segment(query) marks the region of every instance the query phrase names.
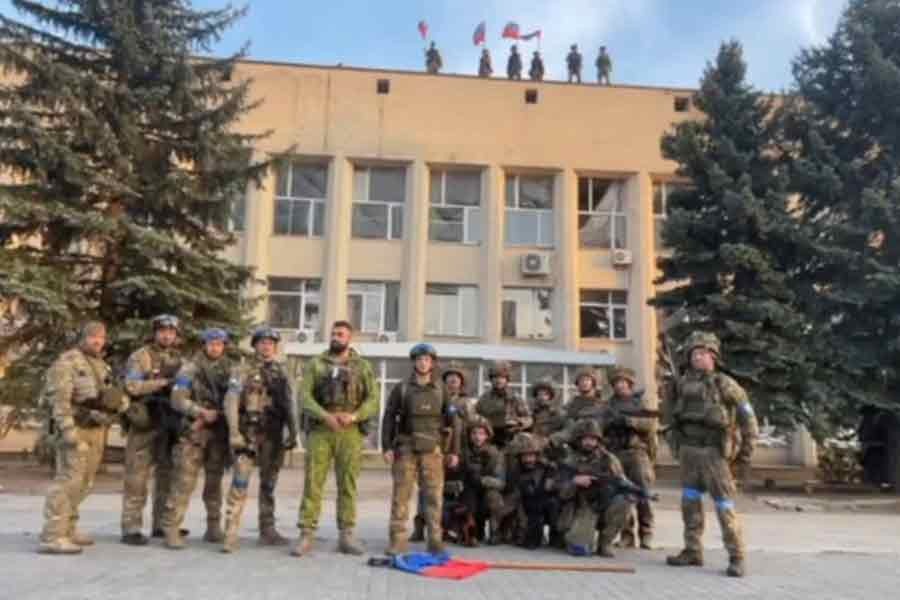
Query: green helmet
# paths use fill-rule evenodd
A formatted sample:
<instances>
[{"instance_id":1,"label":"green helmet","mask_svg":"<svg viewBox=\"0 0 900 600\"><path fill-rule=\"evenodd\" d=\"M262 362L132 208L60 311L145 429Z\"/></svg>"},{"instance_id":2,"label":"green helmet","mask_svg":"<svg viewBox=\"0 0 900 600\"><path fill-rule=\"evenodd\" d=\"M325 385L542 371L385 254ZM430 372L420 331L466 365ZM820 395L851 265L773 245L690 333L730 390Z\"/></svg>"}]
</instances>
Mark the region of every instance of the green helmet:
<instances>
[{"instance_id":1,"label":"green helmet","mask_svg":"<svg viewBox=\"0 0 900 600\"><path fill-rule=\"evenodd\" d=\"M548 378L544 378L534 383L532 387L532 395L536 398L539 391L543 389L548 391L550 395L550 400L554 399L556 392L554 385L552 380Z\"/></svg>"},{"instance_id":2,"label":"green helmet","mask_svg":"<svg viewBox=\"0 0 900 600\"><path fill-rule=\"evenodd\" d=\"M533 434L525 432L520 432L514 436L509 445L509 451L511 454L518 455L530 453L540 454L543 448L540 440Z\"/></svg>"},{"instance_id":3,"label":"green helmet","mask_svg":"<svg viewBox=\"0 0 900 600\"><path fill-rule=\"evenodd\" d=\"M572 430L572 440L579 440L584 437L589 436L595 437L599 440L603 440L603 432L599 423L594 419L582 419L576 422Z\"/></svg>"},{"instance_id":4,"label":"green helmet","mask_svg":"<svg viewBox=\"0 0 900 600\"><path fill-rule=\"evenodd\" d=\"M479 428L483 428L486 432L489 440L493 438L494 432L489 420L480 415L477 415L469 421L467 431L470 435L473 430Z\"/></svg>"},{"instance_id":5,"label":"green helmet","mask_svg":"<svg viewBox=\"0 0 900 600\"><path fill-rule=\"evenodd\" d=\"M635 370L625 367L616 367L611 372L609 377L610 383L614 385L618 379L622 379L629 381L632 386L636 385L637 381Z\"/></svg>"},{"instance_id":6,"label":"green helmet","mask_svg":"<svg viewBox=\"0 0 900 600\"><path fill-rule=\"evenodd\" d=\"M462 363L458 361L452 360L443 370L442 376L444 381L446 381L447 376L452 373L457 375L461 378L463 386L465 386L466 378L464 367Z\"/></svg>"},{"instance_id":7,"label":"green helmet","mask_svg":"<svg viewBox=\"0 0 900 600\"><path fill-rule=\"evenodd\" d=\"M509 379L511 375L511 366L509 362L505 361L496 361L488 368L488 378L490 379L496 377L504 377Z\"/></svg>"},{"instance_id":8,"label":"green helmet","mask_svg":"<svg viewBox=\"0 0 900 600\"><path fill-rule=\"evenodd\" d=\"M575 376L575 380L576 386L581 377L586 377L591 378L594 384L594 388L599 388L602 382L601 378L598 374L596 370L592 368L582 368L576 372Z\"/></svg>"},{"instance_id":9,"label":"green helmet","mask_svg":"<svg viewBox=\"0 0 900 600\"><path fill-rule=\"evenodd\" d=\"M687 357L690 358L691 352L696 348L704 348L711 352L718 358L720 355L720 349L721 345L719 339L715 334L710 332L694 331L687 338L684 346Z\"/></svg>"}]
</instances>

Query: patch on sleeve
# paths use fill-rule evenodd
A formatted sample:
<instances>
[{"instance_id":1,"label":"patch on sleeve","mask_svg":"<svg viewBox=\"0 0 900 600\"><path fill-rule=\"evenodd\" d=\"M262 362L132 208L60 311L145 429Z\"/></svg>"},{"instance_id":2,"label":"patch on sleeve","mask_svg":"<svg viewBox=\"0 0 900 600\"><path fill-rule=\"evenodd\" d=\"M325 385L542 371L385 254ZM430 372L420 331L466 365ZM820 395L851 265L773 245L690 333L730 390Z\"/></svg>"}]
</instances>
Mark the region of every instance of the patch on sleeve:
<instances>
[{"instance_id":1,"label":"patch on sleeve","mask_svg":"<svg viewBox=\"0 0 900 600\"><path fill-rule=\"evenodd\" d=\"M748 402L744 402L739 405L739 409L742 414L747 417L754 417L755 415L752 405Z\"/></svg>"},{"instance_id":2,"label":"patch on sleeve","mask_svg":"<svg viewBox=\"0 0 900 600\"><path fill-rule=\"evenodd\" d=\"M191 389L192 385L192 379L185 375L180 375L176 377L173 388Z\"/></svg>"},{"instance_id":3,"label":"patch on sleeve","mask_svg":"<svg viewBox=\"0 0 900 600\"><path fill-rule=\"evenodd\" d=\"M242 386L240 381L238 377L232 376L228 382L228 391L234 393L240 393L242 390Z\"/></svg>"},{"instance_id":4,"label":"patch on sleeve","mask_svg":"<svg viewBox=\"0 0 900 600\"><path fill-rule=\"evenodd\" d=\"M142 381L146 378L142 372L135 370L129 370L126 375L126 381Z\"/></svg>"}]
</instances>

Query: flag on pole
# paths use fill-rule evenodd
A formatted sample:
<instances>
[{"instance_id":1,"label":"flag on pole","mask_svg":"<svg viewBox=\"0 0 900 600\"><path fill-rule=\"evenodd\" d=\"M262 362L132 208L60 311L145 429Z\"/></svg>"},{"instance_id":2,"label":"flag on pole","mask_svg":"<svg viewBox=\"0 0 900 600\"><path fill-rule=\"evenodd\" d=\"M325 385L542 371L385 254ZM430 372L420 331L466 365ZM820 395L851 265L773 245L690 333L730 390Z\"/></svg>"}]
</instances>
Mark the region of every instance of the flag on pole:
<instances>
[{"instance_id":1,"label":"flag on pole","mask_svg":"<svg viewBox=\"0 0 900 600\"><path fill-rule=\"evenodd\" d=\"M508 22L505 26L502 32L502 38L519 39L519 25L514 22Z\"/></svg>"},{"instance_id":2,"label":"flag on pole","mask_svg":"<svg viewBox=\"0 0 900 600\"><path fill-rule=\"evenodd\" d=\"M486 22L482 21L478 25L474 31L472 39L473 40L473 44L477 46L485 43L486 37Z\"/></svg>"},{"instance_id":3,"label":"flag on pole","mask_svg":"<svg viewBox=\"0 0 900 600\"><path fill-rule=\"evenodd\" d=\"M423 40L427 39L428 35L428 24L423 20L418 21L418 30Z\"/></svg>"},{"instance_id":4,"label":"flag on pole","mask_svg":"<svg viewBox=\"0 0 900 600\"><path fill-rule=\"evenodd\" d=\"M542 38L542 30L539 29L529 33L520 36L519 39L523 41L527 41L536 38L539 40Z\"/></svg>"},{"instance_id":5,"label":"flag on pole","mask_svg":"<svg viewBox=\"0 0 900 600\"><path fill-rule=\"evenodd\" d=\"M408 553L394 557L391 566L399 570L428 577L458 580L469 578L488 569L489 564L478 561L468 561L452 559L449 554Z\"/></svg>"}]
</instances>

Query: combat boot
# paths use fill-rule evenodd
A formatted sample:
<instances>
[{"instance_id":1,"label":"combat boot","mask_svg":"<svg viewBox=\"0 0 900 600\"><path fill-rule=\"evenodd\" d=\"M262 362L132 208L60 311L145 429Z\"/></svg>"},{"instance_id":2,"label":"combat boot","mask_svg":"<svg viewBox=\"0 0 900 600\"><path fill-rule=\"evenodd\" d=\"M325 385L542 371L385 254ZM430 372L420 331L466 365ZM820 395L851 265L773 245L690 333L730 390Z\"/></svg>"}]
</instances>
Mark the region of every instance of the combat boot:
<instances>
[{"instance_id":1,"label":"combat boot","mask_svg":"<svg viewBox=\"0 0 900 600\"><path fill-rule=\"evenodd\" d=\"M729 565L726 570L726 575L733 577L744 577L746 574L746 568L744 560L738 557L730 557L729 561Z\"/></svg>"},{"instance_id":2,"label":"combat boot","mask_svg":"<svg viewBox=\"0 0 900 600\"><path fill-rule=\"evenodd\" d=\"M637 544L635 536L633 532L625 530L621 533L619 541L617 545L622 548L629 549L633 549L637 547Z\"/></svg>"},{"instance_id":3,"label":"combat boot","mask_svg":"<svg viewBox=\"0 0 900 600\"><path fill-rule=\"evenodd\" d=\"M151 532L151 537L156 538L165 538L165 530L160 527L154 527ZM189 530L184 528L180 528L179 532L181 536L186 537L190 534Z\"/></svg>"},{"instance_id":4,"label":"combat boot","mask_svg":"<svg viewBox=\"0 0 900 600\"><path fill-rule=\"evenodd\" d=\"M185 548L186 544L183 537L179 534L179 530L175 528L164 529L164 547L175 550L180 550Z\"/></svg>"},{"instance_id":5,"label":"combat boot","mask_svg":"<svg viewBox=\"0 0 900 600\"><path fill-rule=\"evenodd\" d=\"M220 552L227 553L232 553L237 551L239 547L239 537L235 534L230 535L226 533L224 541Z\"/></svg>"},{"instance_id":6,"label":"combat boot","mask_svg":"<svg viewBox=\"0 0 900 600\"><path fill-rule=\"evenodd\" d=\"M82 547L91 546L95 545L95 540L89 535L83 532L75 529L70 536L70 540L75 544Z\"/></svg>"},{"instance_id":7,"label":"combat boot","mask_svg":"<svg viewBox=\"0 0 900 600\"><path fill-rule=\"evenodd\" d=\"M605 542L599 542L596 554L599 556L606 558L615 558L615 554L612 549L612 544Z\"/></svg>"},{"instance_id":8,"label":"combat boot","mask_svg":"<svg viewBox=\"0 0 900 600\"><path fill-rule=\"evenodd\" d=\"M652 534L647 534L641 535L640 548L646 550L654 550L653 542L653 538Z\"/></svg>"},{"instance_id":9,"label":"combat boot","mask_svg":"<svg viewBox=\"0 0 900 600\"><path fill-rule=\"evenodd\" d=\"M210 543L222 543L224 540L224 534L222 529L220 519L208 519L206 532L204 533L203 540Z\"/></svg>"},{"instance_id":10,"label":"combat boot","mask_svg":"<svg viewBox=\"0 0 900 600\"><path fill-rule=\"evenodd\" d=\"M401 538L401 536L392 532L390 535L390 546L385 550L385 554L389 556L396 556L408 553L409 549L408 542L405 538Z\"/></svg>"},{"instance_id":11,"label":"combat boot","mask_svg":"<svg viewBox=\"0 0 900 600\"><path fill-rule=\"evenodd\" d=\"M445 545L443 541L436 539L429 539L427 546L428 553L435 555L445 554L447 550Z\"/></svg>"},{"instance_id":12,"label":"combat boot","mask_svg":"<svg viewBox=\"0 0 900 600\"><path fill-rule=\"evenodd\" d=\"M414 527L413 532L409 539L410 542L421 542L425 541L425 521L424 517L420 515L416 515L414 519Z\"/></svg>"},{"instance_id":13,"label":"combat boot","mask_svg":"<svg viewBox=\"0 0 900 600\"><path fill-rule=\"evenodd\" d=\"M143 546L149 544L149 539L140 532L133 532L135 533L122 534L121 541L123 544L135 546Z\"/></svg>"},{"instance_id":14,"label":"combat boot","mask_svg":"<svg viewBox=\"0 0 900 600\"><path fill-rule=\"evenodd\" d=\"M60 538L50 541L42 541L39 546L38 552L42 554L65 555L79 554L83 552L82 547L74 543L69 538Z\"/></svg>"},{"instance_id":15,"label":"combat boot","mask_svg":"<svg viewBox=\"0 0 900 600\"><path fill-rule=\"evenodd\" d=\"M261 529L258 544L261 546L284 546L289 544L289 540L283 536L275 529L274 524L270 526L266 526Z\"/></svg>"},{"instance_id":16,"label":"combat boot","mask_svg":"<svg viewBox=\"0 0 900 600\"><path fill-rule=\"evenodd\" d=\"M356 539L351 529L341 530L339 535L338 550L340 553L352 555L361 555L365 553L365 548L360 541Z\"/></svg>"},{"instance_id":17,"label":"combat boot","mask_svg":"<svg viewBox=\"0 0 900 600\"><path fill-rule=\"evenodd\" d=\"M314 545L314 531L304 529L301 533L300 537L296 543L292 548L290 552L291 556L301 557L311 553Z\"/></svg>"},{"instance_id":18,"label":"combat boot","mask_svg":"<svg viewBox=\"0 0 900 600\"><path fill-rule=\"evenodd\" d=\"M680 567L691 566L695 566L699 567L704 565L702 553L685 549L683 550L677 555L667 556L666 563L670 566Z\"/></svg>"}]
</instances>

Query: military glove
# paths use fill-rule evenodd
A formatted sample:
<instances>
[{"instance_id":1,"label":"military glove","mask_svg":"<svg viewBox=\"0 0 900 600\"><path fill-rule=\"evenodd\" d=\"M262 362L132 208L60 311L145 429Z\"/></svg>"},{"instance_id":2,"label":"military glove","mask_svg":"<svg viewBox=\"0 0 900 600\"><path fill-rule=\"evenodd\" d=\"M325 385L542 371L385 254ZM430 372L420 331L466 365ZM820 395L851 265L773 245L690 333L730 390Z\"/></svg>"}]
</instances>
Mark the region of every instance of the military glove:
<instances>
[{"instance_id":1,"label":"military glove","mask_svg":"<svg viewBox=\"0 0 900 600\"><path fill-rule=\"evenodd\" d=\"M72 447L76 447L79 442L77 434L75 427L67 427L62 430L62 437L63 443L67 446Z\"/></svg>"},{"instance_id":2,"label":"military glove","mask_svg":"<svg viewBox=\"0 0 900 600\"><path fill-rule=\"evenodd\" d=\"M95 425L100 426L108 426L111 422L111 417L106 413L102 411L92 409L88 413L88 421Z\"/></svg>"},{"instance_id":3,"label":"military glove","mask_svg":"<svg viewBox=\"0 0 900 600\"><path fill-rule=\"evenodd\" d=\"M232 450L239 450L247 448L247 443L243 435L239 433L238 434L230 436L229 441L230 446Z\"/></svg>"}]
</instances>

